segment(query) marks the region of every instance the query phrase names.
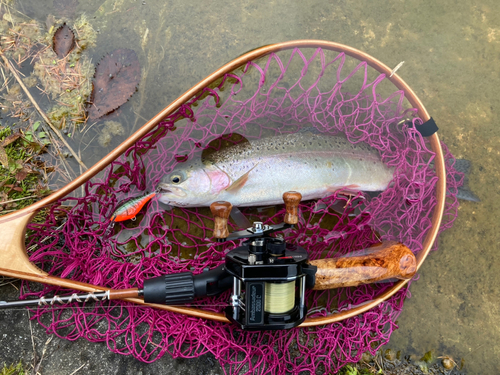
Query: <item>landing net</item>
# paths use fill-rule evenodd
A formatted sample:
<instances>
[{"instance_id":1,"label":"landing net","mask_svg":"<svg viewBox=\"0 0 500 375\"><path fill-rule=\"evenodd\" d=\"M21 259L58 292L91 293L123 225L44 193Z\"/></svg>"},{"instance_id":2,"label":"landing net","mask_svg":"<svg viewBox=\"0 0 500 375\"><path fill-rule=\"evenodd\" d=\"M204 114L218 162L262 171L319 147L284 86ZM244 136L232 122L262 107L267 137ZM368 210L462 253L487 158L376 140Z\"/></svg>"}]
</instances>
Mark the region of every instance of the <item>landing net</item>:
<instances>
[{"instance_id":1,"label":"landing net","mask_svg":"<svg viewBox=\"0 0 500 375\"><path fill-rule=\"evenodd\" d=\"M422 243L431 225L437 179L430 142L415 129L423 122L409 106L402 91L396 91L385 75L376 72L365 64L345 55L320 49L296 49L268 55L228 74L183 105L102 172L84 185L83 198L67 197L50 207L45 223L29 225L31 233L29 246L36 245L29 253L31 261L52 275L116 289L142 287L144 279L164 274L188 271L198 273L223 263L225 254L239 243L214 245L211 239L213 220L208 208L167 208L154 199L140 212L135 221L124 221L111 228L109 218L120 203L154 190L158 182L178 164L228 144L280 134L298 132L307 126L327 135L345 133L351 143L365 142L380 152L383 162L395 168L394 179L389 188L376 197L347 197L335 194L320 200L301 202L299 228L285 233L286 240L304 246L312 259L336 256L367 247L381 239L401 241L416 253L422 250ZM111 351L135 357L143 362L153 362L167 353L174 357L191 358L212 352L227 373L278 374L302 372L330 373L346 363L359 361L363 352L373 352L388 342L409 291L405 288L366 313L330 325L284 331L245 332L231 325L117 301L67 305L63 308L41 307L35 310L35 318L51 333L69 340L84 338L93 342L105 342ZM391 287L391 282L307 293L310 318L348 310L372 300ZM443 143L446 164L448 191L441 230L450 227L456 216L458 206L456 194L463 177L453 168L454 158ZM240 209L249 219L273 223L282 222L285 210L279 206ZM196 301L197 307L220 312L228 304L229 291L219 296ZM41 290L26 283L23 297L68 293L50 285ZM231 231L241 229L231 221Z\"/></svg>"}]
</instances>

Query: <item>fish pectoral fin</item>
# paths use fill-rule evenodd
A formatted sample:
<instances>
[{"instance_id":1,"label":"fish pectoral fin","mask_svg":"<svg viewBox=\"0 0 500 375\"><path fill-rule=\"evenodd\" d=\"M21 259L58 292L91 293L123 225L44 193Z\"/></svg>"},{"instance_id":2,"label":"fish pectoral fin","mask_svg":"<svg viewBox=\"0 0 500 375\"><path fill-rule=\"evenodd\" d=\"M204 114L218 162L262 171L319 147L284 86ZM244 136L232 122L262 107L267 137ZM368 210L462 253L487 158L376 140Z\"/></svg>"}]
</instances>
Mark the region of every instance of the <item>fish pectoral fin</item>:
<instances>
[{"instance_id":1,"label":"fish pectoral fin","mask_svg":"<svg viewBox=\"0 0 500 375\"><path fill-rule=\"evenodd\" d=\"M347 196L356 195L360 190L360 186L355 184L351 184L351 185L344 186L338 187L340 186L334 186L327 188L328 191L332 193L337 192L338 194L342 194Z\"/></svg>"},{"instance_id":2,"label":"fish pectoral fin","mask_svg":"<svg viewBox=\"0 0 500 375\"><path fill-rule=\"evenodd\" d=\"M258 163L256 165L251 168L251 169L236 180L227 188L225 189L226 191L231 193L236 192L243 187L248 180L250 172L257 167Z\"/></svg>"}]
</instances>

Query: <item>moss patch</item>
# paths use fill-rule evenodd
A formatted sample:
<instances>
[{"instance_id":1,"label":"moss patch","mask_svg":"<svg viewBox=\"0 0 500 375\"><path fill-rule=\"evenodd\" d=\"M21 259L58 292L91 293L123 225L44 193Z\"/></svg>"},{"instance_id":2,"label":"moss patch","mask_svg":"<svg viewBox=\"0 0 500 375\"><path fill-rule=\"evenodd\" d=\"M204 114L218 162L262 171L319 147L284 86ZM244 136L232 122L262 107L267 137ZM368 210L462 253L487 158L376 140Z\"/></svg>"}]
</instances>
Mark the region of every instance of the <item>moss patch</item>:
<instances>
[{"instance_id":1,"label":"moss patch","mask_svg":"<svg viewBox=\"0 0 500 375\"><path fill-rule=\"evenodd\" d=\"M28 373L25 370L21 361L20 360L18 364L12 364L8 366L5 363L0 373L0 375L24 375Z\"/></svg>"},{"instance_id":2,"label":"moss patch","mask_svg":"<svg viewBox=\"0 0 500 375\"><path fill-rule=\"evenodd\" d=\"M25 207L35 202L41 197L46 195L50 192L46 187L46 181L47 173L50 172L39 156L45 152L45 147L38 138L45 136L42 131L36 132L37 127L33 126L34 131L23 133L19 132L13 134L11 128L0 128L0 215Z\"/></svg>"}]
</instances>

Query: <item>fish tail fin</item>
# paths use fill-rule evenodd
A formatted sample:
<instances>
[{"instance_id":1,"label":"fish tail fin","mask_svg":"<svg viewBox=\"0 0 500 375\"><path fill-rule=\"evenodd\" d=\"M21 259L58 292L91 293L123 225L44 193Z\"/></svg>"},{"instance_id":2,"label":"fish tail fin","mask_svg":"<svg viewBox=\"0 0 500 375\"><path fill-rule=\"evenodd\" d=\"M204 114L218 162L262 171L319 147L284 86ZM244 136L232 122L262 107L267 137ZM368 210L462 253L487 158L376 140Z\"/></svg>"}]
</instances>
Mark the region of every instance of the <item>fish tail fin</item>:
<instances>
[{"instance_id":1,"label":"fish tail fin","mask_svg":"<svg viewBox=\"0 0 500 375\"><path fill-rule=\"evenodd\" d=\"M471 201L475 202L479 202L481 201L479 197L471 191L468 185L469 181L469 177L471 166L471 161L464 159L456 159L455 163L453 166L456 171L462 173L464 176L463 181L463 185L457 188L457 198L459 199ZM461 179L461 174L455 174L454 177L457 182Z\"/></svg>"}]
</instances>

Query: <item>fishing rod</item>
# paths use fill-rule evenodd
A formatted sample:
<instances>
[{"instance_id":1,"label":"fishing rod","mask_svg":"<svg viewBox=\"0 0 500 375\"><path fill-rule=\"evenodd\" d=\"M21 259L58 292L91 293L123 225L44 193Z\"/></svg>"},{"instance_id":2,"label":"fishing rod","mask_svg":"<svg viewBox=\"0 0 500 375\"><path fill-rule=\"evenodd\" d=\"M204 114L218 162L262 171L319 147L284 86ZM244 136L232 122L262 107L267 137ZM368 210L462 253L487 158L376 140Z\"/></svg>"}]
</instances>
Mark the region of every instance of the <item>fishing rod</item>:
<instances>
[{"instance_id":1,"label":"fishing rod","mask_svg":"<svg viewBox=\"0 0 500 375\"><path fill-rule=\"evenodd\" d=\"M185 272L165 275L145 280L142 288L105 291L20 301L0 301L0 307L65 304L75 302L98 301L140 297L146 303L160 304L173 306L189 304L198 298L216 295L231 289L229 303L224 312L227 319L245 330L274 330L294 328L306 319L307 310L305 293L307 289L320 290L348 287L394 279L406 280L414 276L418 265L414 254L403 244L390 241L337 258L309 260L307 251L303 247L286 242L281 235L270 235L294 227L298 222L298 206L302 197L299 192L287 192L283 195L286 211L283 224L265 225L261 222L254 222L252 227L230 234L227 225L232 206L229 202L213 202L210 208L215 220L213 236L218 242L233 241L245 239L242 244L226 254L224 264L200 274Z\"/></svg>"}]
</instances>

